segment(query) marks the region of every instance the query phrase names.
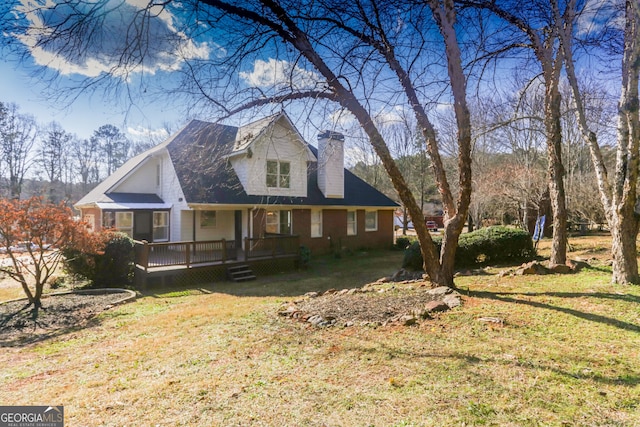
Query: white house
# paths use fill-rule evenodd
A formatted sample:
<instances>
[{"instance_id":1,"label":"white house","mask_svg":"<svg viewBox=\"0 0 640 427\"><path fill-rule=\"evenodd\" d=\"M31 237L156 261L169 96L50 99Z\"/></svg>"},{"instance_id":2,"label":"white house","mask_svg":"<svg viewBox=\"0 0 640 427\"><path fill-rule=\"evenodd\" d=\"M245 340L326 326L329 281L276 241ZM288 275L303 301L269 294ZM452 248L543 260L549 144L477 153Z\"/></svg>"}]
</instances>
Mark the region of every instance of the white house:
<instances>
[{"instance_id":1,"label":"white house","mask_svg":"<svg viewBox=\"0 0 640 427\"><path fill-rule=\"evenodd\" d=\"M301 243L317 253L330 251L336 244L354 249L362 247L391 247L393 240L393 213L397 204L344 168L344 137L338 133L327 131L318 134L318 150L305 141L285 113L279 113L238 128L231 126L194 120L162 143L131 159L74 205L95 229L114 228L127 233L135 239L151 242L220 240L234 241L239 249L245 237L257 238L269 235L298 235Z\"/></svg>"}]
</instances>

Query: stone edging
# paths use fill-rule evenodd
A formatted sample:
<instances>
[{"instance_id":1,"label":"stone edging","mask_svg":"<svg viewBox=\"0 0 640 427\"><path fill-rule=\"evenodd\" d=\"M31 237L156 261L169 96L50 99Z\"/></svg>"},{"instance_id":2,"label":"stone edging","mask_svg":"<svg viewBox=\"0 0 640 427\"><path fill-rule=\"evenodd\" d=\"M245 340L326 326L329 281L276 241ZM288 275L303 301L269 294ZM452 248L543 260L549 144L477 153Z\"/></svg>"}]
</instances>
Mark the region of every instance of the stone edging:
<instances>
[{"instance_id":1,"label":"stone edging","mask_svg":"<svg viewBox=\"0 0 640 427\"><path fill-rule=\"evenodd\" d=\"M98 294L123 293L127 295L122 298L110 304L106 307L110 307L126 303L136 298L137 294L132 290L121 288L98 288L96 289L88 289L68 291L46 294L42 294L42 299L49 298L47 297L74 294L84 295L93 294ZM5 301L1 301L0 305L22 301L28 301L28 298L24 297Z\"/></svg>"}]
</instances>

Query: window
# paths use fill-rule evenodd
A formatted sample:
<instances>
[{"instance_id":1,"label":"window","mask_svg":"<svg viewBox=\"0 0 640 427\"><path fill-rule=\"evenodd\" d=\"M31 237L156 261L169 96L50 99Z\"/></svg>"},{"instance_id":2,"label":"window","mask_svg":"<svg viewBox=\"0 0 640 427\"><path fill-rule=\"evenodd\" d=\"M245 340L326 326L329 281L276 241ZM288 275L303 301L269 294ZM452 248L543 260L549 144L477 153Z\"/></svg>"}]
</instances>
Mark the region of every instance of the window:
<instances>
[{"instance_id":1,"label":"window","mask_svg":"<svg viewBox=\"0 0 640 427\"><path fill-rule=\"evenodd\" d=\"M322 237L322 210L318 210L314 209L315 210L311 210L311 234L310 234L312 238L317 237Z\"/></svg>"},{"instance_id":2,"label":"window","mask_svg":"<svg viewBox=\"0 0 640 427\"><path fill-rule=\"evenodd\" d=\"M377 231L378 227L378 212L376 211L366 211L365 214L365 231Z\"/></svg>"},{"instance_id":3,"label":"window","mask_svg":"<svg viewBox=\"0 0 640 427\"><path fill-rule=\"evenodd\" d=\"M201 211L200 214L200 227L203 228L215 228L217 224L217 218L216 211Z\"/></svg>"},{"instance_id":4,"label":"window","mask_svg":"<svg viewBox=\"0 0 640 427\"><path fill-rule=\"evenodd\" d=\"M347 211L347 235L357 235L357 219L356 212L355 210L353 211Z\"/></svg>"},{"instance_id":5,"label":"window","mask_svg":"<svg viewBox=\"0 0 640 427\"><path fill-rule=\"evenodd\" d=\"M116 212L115 228L119 231L127 234L131 237L133 237L133 212L129 211L124 211L122 212Z\"/></svg>"},{"instance_id":6,"label":"window","mask_svg":"<svg viewBox=\"0 0 640 427\"><path fill-rule=\"evenodd\" d=\"M281 211L267 211L266 224L266 232L272 234L280 234L291 235L291 211L287 210L283 210Z\"/></svg>"},{"instance_id":7,"label":"window","mask_svg":"<svg viewBox=\"0 0 640 427\"><path fill-rule=\"evenodd\" d=\"M164 211L153 212L153 241L169 241L169 217L168 212Z\"/></svg>"},{"instance_id":8,"label":"window","mask_svg":"<svg viewBox=\"0 0 640 427\"><path fill-rule=\"evenodd\" d=\"M156 186L159 187L161 183L161 165L158 163L156 166Z\"/></svg>"},{"instance_id":9,"label":"window","mask_svg":"<svg viewBox=\"0 0 640 427\"><path fill-rule=\"evenodd\" d=\"M267 162L266 185L271 188L290 188L290 163L281 161L269 160Z\"/></svg>"},{"instance_id":10,"label":"window","mask_svg":"<svg viewBox=\"0 0 640 427\"><path fill-rule=\"evenodd\" d=\"M102 215L102 227L106 229L111 229L116 227L116 225L115 212L103 212Z\"/></svg>"}]
</instances>

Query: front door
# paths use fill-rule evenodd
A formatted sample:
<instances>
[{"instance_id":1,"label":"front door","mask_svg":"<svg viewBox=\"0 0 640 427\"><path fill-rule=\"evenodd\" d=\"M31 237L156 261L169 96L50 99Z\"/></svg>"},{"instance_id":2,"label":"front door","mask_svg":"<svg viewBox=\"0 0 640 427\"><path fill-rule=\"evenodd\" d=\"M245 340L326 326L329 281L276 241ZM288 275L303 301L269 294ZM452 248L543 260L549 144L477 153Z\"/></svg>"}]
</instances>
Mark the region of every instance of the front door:
<instances>
[{"instance_id":1,"label":"front door","mask_svg":"<svg viewBox=\"0 0 640 427\"><path fill-rule=\"evenodd\" d=\"M146 240L148 243L153 241L152 211L138 211L134 213L134 222L133 239L139 241Z\"/></svg>"}]
</instances>

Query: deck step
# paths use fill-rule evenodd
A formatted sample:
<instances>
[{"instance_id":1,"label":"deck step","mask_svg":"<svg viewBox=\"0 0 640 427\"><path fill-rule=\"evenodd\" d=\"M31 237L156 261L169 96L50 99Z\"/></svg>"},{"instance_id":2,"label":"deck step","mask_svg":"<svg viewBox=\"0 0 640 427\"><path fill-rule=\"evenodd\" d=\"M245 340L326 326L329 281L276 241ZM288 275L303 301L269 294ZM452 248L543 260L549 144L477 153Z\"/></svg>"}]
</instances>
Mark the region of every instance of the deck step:
<instances>
[{"instance_id":1,"label":"deck step","mask_svg":"<svg viewBox=\"0 0 640 427\"><path fill-rule=\"evenodd\" d=\"M236 282L240 282L252 280L256 280L256 277L248 265L238 265L236 266L228 267L227 271L228 273L228 277L232 280Z\"/></svg>"}]
</instances>

